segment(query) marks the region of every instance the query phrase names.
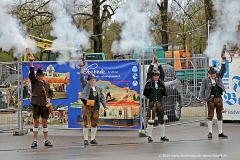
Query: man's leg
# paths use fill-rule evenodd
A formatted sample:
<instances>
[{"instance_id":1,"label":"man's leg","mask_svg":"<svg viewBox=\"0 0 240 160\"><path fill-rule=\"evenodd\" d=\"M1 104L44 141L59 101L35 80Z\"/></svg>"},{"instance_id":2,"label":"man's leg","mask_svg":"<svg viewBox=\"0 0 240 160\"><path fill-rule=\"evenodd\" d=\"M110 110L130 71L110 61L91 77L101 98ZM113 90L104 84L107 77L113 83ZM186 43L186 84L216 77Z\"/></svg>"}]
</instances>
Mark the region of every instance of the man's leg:
<instances>
[{"instance_id":1,"label":"man's leg","mask_svg":"<svg viewBox=\"0 0 240 160\"><path fill-rule=\"evenodd\" d=\"M92 126L91 129L91 142L89 143L94 144L98 144L98 143L95 139L97 130L97 126L99 117L99 110L94 110L93 112L91 126Z\"/></svg>"},{"instance_id":2,"label":"man's leg","mask_svg":"<svg viewBox=\"0 0 240 160\"><path fill-rule=\"evenodd\" d=\"M47 123L47 119L42 118L42 120L43 132L45 141L48 140L48 130Z\"/></svg>"},{"instance_id":3,"label":"man's leg","mask_svg":"<svg viewBox=\"0 0 240 160\"><path fill-rule=\"evenodd\" d=\"M152 142L153 141L152 138L153 124L147 124L148 138L148 142Z\"/></svg>"},{"instance_id":4,"label":"man's leg","mask_svg":"<svg viewBox=\"0 0 240 160\"><path fill-rule=\"evenodd\" d=\"M44 146L52 147L53 145L51 143L48 139L48 130L47 123L47 119L42 118L42 120L43 132L45 141Z\"/></svg>"},{"instance_id":5,"label":"man's leg","mask_svg":"<svg viewBox=\"0 0 240 160\"><path fill-rule=\"evenodd\" d=\"M83 128L84 141L85 140L89 141L88 140L88 128L84 127Z\"/></svg>"},{"instance_id":6,"label":"man's leg","mask_svg":"<svg viewBox=\"0 0 240 160\"><path fill-rule=\"evenodd\" d=\"M89 144L88 141L88 119L85 115L83 118L84 123L83 121L83 131L84 141L84 145L88 145Z\"/></svg>"},{"instance_id":7,"label":"man's leg","mask_svg":"<svg viewBox=\"0 0 240 160\"><path fill-rule=\"evenodd\" d=\"M160 137L162 138L159 138L163 141L169 141L169 139L165 136L165 132L164 117L164 112L163 103L158 102L157 110L158 120L160 132Z\"/></svg>"},{"instance_id":8,"label":"man's leg","mask_svg":"<svg viewBox=\"0 0 240 160\"><path fill-rule=\"evenodd\" d=\"M148 123L147 127L148 137L148 142L150 142L148 143L153 142L152 135L153 129L153 125L154 123L156 111L156 106L153 105L156 105L152 102L149 102L148 112L147 114L148 120L150 120L150 118L153 122L153 123L149 123L149 121L147 123Z\"/></svg>"},{"instance_id":9,"label":"man's leg","mask_svg":"<svg viewBox=\"0 0 240 160\"><path fill-rule=\"evenodd\" d=\"M91 127L91 141L95 140L96 133L97 131L97 127Z\"/></svg>"},{"instance_id":10,"label":"man's leg","mask_svg":"<svg viewBox=\"0 0 240 160\"><path fill-rule=\"evenodd\" d=\"M34 120L34 126L33 130L34 136L34 141L37 141L38 135L39 119L39 118L35 119Z\"/></svg>"},{"instance_id":11,"label":"man's leg","mask_svg":"<svg viewBox=\"0 0 240 160\"><path fill-rule=\"evenodd\" d=\"M84 141L84 145L89 145L88 140L88 129L91 123L91 112L88 107L87 105L83 105L82 109L83 121L83 131Z\"/></svg>"},{"instance_id":12,"label":"man's leg","mask_svg":"<svg viewBox=\"0 0 240 160\"><path fill-rule=\"evenodd\" d=\"M51 147L53 146L49 140L48 133L47 121L49 117L49 112L48 108L47 108L44 106L43 105L41 112L42 120L43 132L45 141L44 146Z\"/></svg>"},{"instance_id":13,"label":"man's leg","mask_svg":"<svg viewBox=\"0 0 240 160\"><path fill-rule=\"evenodd\" d=\"M207 116L208 122L208 131L209 131L208 135L207 135L210 140L212 137L212 128L213 122L212 122L214 114L214 108L215 106L213 102L209 102L207 103L208 113L208 118Z\"/></svg>"},{"instance_id":14,"label":"man's leg","mask_svg":"<svg viewBox=\"0 0 240 160\"><path fill-rule=\"evenodd\" d=\"M212 127L213 123L212 120L209 120L208 123L208 129L209 133L212 133Z\"/></svg>"},{"instance_id":15,"label":"man's leg","mask_svg":"<svg viewBox=\"0 0 240 160\"><path fill-rule=\"evenodd\" d=\"M36 148L37 146L38 131L39 122L39 118L35 118L37 119L34 119L33 135L34 137L33 138L34 140L32 144L31 143L31 148Z\"/></svg>"},{"instance_id":16,"label":"man's leg","mask_svg":"<svg viewBox=\"0 0 240 160\"><path fill-rule=\"evenodd\" d=\"M34 121L33 132L33 139L34 139L31 145L31 148L36 148L37 146L38 131L39 123L39 117L40 115L39 112L40 114L39 110L39 106L37 106L33 105L33 117Z\"/></svg>"},{"instance_id":17,"label":"man's leg","mask_svg":"<svg viewBox=\"0 0 240 160\"><path fill-rule=\"evenodd\" d=\"M222 117L222 112L221 112L223 107L222 100L222 98L217 98L215 101L216 109L217 117L218 121L217 121L219 133L218 137L227 138L228 138L228 136L224 134L222 130L223 126L223 120L222 122L223 115Z\"/></svg>"}]
</instances>

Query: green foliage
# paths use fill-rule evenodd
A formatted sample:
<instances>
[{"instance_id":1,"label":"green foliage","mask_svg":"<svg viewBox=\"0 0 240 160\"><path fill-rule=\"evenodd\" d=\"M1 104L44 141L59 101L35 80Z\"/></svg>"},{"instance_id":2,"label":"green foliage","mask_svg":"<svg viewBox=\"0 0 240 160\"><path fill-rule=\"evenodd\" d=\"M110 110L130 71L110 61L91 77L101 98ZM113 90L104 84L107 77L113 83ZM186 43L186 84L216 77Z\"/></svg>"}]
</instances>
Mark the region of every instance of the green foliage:
<instances>
[{"instance_id":1,"label":"green foliage","mask_svg":"<svg viewBox=\"0 0 240 160\"><path fill-rule=\"evenodd\" d=\"M0 61L3 62L11 62L15 60L12 53L10 52L12 51L8 52L3 52L1 49L0 52Z\"/></svg>"}]
</instances>

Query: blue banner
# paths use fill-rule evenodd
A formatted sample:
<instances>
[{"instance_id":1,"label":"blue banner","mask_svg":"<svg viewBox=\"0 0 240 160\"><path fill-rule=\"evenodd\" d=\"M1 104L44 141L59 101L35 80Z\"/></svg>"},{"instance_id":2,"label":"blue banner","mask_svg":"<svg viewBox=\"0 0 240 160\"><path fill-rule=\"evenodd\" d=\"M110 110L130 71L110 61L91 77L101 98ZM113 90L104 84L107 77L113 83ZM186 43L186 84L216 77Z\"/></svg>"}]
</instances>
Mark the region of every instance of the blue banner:
<instances>
[{"instance_id":1,"label":"blue banner","mask_svg":"<svg viewBox=\"0 0 240 160\"><path fill-rule=\"evenodd\" d=\"M140 83L139 70L140 66L138 60L125 60L121 61L87 61L84 72L86 80L88 73L93 74L96 78L97 83L96 85L102 88L108 103L108 110L104 111L103 107L101 106L99 111L100 115L98 128L103 129L140 129ZM83 119L81 111L82 103L79 96L83 90L79 79L80 77L80 68L70 67L75 65L69 62L63 64L59 64L56 62L34 62L35 70L36 71L38 67L42 67L45 75L44 80L50 83L50 85L54 92L54 97L52 101L53 106L67 106L68 110L67 120L68 120L68 128L82 128ZM23 92L23 105L28 106L30 105L29 99L30 95L30 82L28 77L29 67L26 62L23 66L23 81L24 85Z\"/></svg>"}]
</instances>

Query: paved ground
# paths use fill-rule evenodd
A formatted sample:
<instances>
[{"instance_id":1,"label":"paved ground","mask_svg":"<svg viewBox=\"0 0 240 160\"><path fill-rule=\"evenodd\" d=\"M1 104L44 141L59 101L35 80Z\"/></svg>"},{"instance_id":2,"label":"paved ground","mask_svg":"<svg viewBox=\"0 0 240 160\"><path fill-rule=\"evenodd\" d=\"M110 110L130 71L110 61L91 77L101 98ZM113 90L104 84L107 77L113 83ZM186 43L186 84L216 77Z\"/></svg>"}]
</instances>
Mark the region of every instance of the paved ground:
<instances>
[{"instance_id":1,"label":"paved ground","mask_svg":"<svg viewBox=\"0 0 240 160\"><path fill-rule=\"evenodd\" d=\"M100 145L94 146L90 145L86 147L83 146L83 139L82 130L76 129L68 129L67 126L49 126L49 138L55 147L46 149L43 145L44 141L43 139L42 130L39 131L38 149L31 149L30 147L33 137L32 132L22 136L13 136L12 131L0 133L1 138L0 141L0 160L26 160L30 159L39 160L66 160L83 159L96 160L101 159L105 160L120 159L141 159L145 160L152 159L191 159L195 158L200 159L215 159L219 158L230 159L239 159L240 153L239 154L240 135L239 137L240 129L240 123L224 123L224 132L229 135L229 139L219 139L217 136L217 126L214 125L213 130L213 140L207 140L207 126L199 126L199 122L187 124L166 127L166 135L170 138L170 142L160 142L159 128L154 128L153 135L154 143L147 143L146 137L139 137L139 131L98 131L96 138Z\"/></svg>"}]
</instances>

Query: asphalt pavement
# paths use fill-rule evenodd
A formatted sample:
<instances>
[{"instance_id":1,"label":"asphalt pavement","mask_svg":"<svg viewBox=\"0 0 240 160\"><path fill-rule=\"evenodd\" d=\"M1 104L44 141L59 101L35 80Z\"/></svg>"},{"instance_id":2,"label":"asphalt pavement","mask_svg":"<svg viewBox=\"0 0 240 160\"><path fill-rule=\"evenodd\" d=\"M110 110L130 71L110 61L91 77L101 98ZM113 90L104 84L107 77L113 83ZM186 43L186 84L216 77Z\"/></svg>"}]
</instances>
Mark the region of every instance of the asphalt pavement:
<instances>
[{"instance_id":1,"label":"asphalt pavement","mask_svg":"<svg viewBox=\"0 0 240 160\"><path fill-rule=\"evenodd\" d=\"M240 123L224 123L223 132L230 137L227 139L218 138L218 130L216 125L213 126L213 140L208 140L207 138L208 130L206 126L200 126L199 122L166 127L166 136L171 140L168 142L164 142L160 141L159 128L154 128L153 133L153 143L148 143L146 137L139 137L139 131L120 131L98 130L96 138L99 144L86 146L83 145L83 137L82 130L78 129L70 129L65 125L53 125L49 126L49 140L53 143L53 148L48 148L44 147L44 141L42 129L39 130L38 145L38 149L32 149L30 148L33 138L33 133L29 130L30 126L25 128L29 132L27 134L20 136L13 136L13 131L11 131L0 133L1 138L0 141L0 160L74 160L78 159L95 160L116 160L120 159L129 160L127 159L136 160L169 159L239 159L240 153L239 154L240 135L239 137L240 129Z\"/></svg>"}]
</instances>

